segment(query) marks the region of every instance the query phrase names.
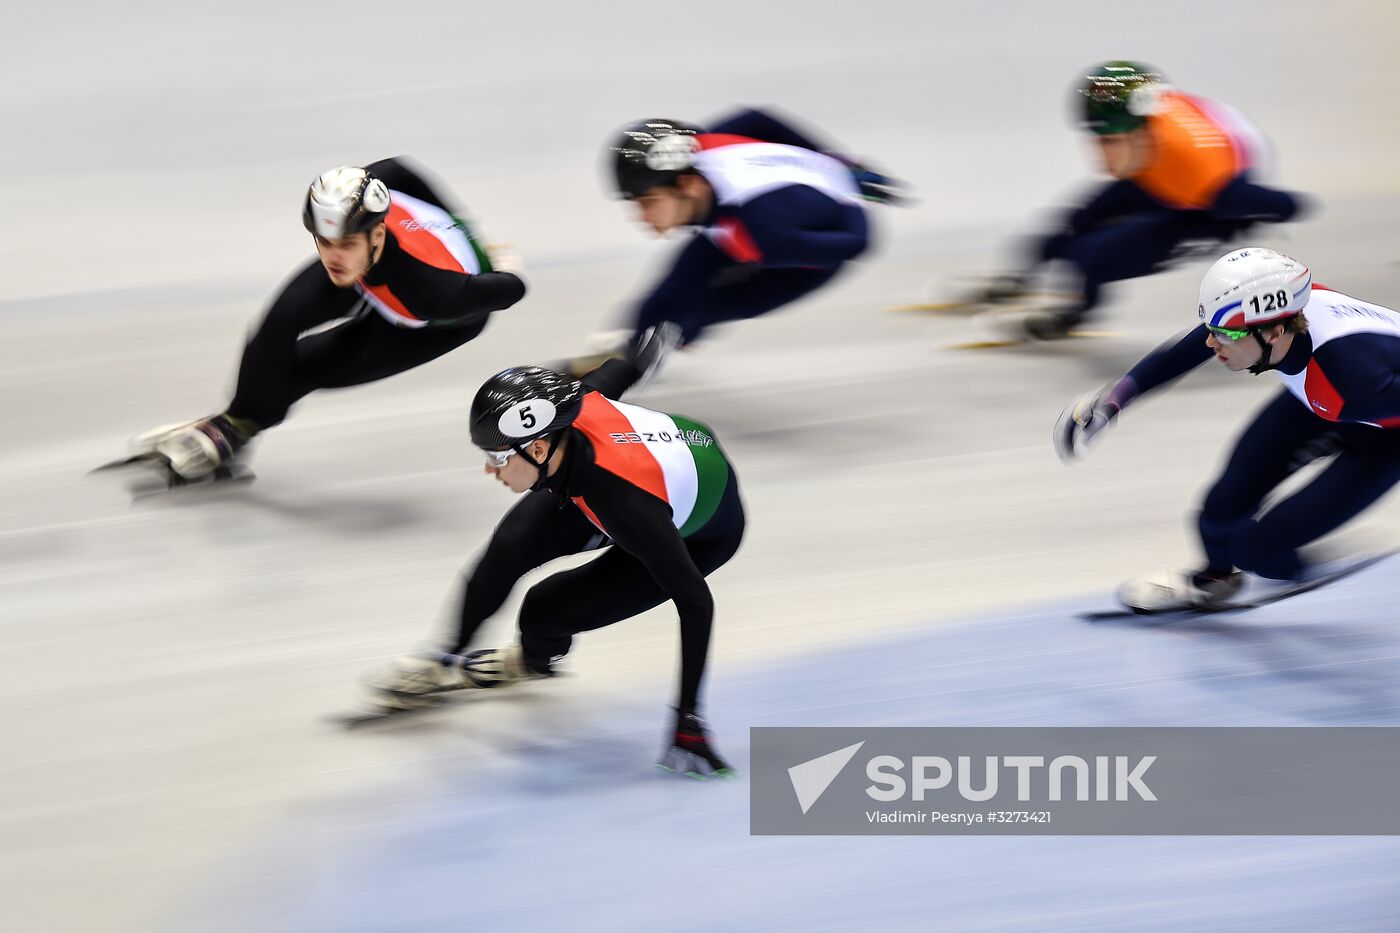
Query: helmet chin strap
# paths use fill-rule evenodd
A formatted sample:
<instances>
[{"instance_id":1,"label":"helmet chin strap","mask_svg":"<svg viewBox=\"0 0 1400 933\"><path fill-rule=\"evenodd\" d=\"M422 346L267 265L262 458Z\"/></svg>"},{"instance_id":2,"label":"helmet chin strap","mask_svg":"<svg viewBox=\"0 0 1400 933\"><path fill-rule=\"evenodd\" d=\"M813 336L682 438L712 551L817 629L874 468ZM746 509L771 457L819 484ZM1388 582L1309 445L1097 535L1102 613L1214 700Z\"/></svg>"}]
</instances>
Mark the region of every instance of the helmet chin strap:
<instances>
[{"instance_id":1,"label":"helmet chin strap","mask_svg":"<svg viewBox=\"0 0 1400 933\"><path fill-rule=\"evenodd\" d=\"M1256 329L1251 331L1261 349L1261 358L1249 367L1247 371L1256 376L1277 367L1270 360L1272 347L1264 338L1260 330Z\"/></svg>"},{"instance_id":2,"label":"helmet chin strap","mask_svg":"<svg viewBox=\"0 0 1400 933\"><path fill-rule=\"evenodd\" d=\"M513 444L512 446L516 453L537 469L539 475L535 482L530 488L533 492L544 488L548 478L547 467L556 450L563 432L559 431L550 438L549 445L542 461L537 461L528 454L523 445Z\"/></svg>"}]
</instances>

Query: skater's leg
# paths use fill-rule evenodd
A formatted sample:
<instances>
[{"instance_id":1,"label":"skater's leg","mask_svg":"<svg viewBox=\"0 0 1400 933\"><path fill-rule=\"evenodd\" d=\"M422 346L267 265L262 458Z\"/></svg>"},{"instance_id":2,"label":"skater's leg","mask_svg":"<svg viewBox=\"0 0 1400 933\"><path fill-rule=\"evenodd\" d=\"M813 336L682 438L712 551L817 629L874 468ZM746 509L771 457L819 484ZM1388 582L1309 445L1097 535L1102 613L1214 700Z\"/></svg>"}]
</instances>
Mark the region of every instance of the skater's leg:
<instances>
[{"instance_id":1,"label":"skater's leg","mask_svg":"<svg viewBox=\"0 0 1400 933\"><path fill-rule=\"evenodd\" d=\"M1064 246L1062 258L1074 268L1080 281L1080 299L1071 310L1079 321L1101 302L1103 286L1110 283L1148 275L1158 270L1182 242L1202 236L1205 230L1198 218L1183 217L1181 213L1158 209L1076 237Z\"/></svg>"},{"instance_id":2,"label":"skater's leg","mask_svg":"<svg viewBox=\"0 0 1400 933\"><path fill-rule=\"evenodd\" d=\"M669 598L639 560L615 546L583 566L555 574L528 590L520 614L521 641L526 659L536 668L568 652L574 634L600 628L639 614L664 602ZM705 541L688 540L685 545L698 570L707 576L736 554L743 535L742 519L726 535ZM708 643L709 631L682 634Z\"/></svg>"},{"instance_id":3,"label":"skater's leg","mask_svg":"<svg viewBox=\"0 0 1400 933\"><path fill-rule=\"evenodd\" d=\"M399 374L431 361L456 349L480 334L488 319L484 314L479 320L458 326L411 329L394 326L376 315L372 314L298 341L293 390L298 399L315 390L361 385Z\"/></svg>"},{"instance_id":4,"label":"skater's leg","mask_svg":"<svg viewBox=\"0 0 1400 933\"><path fill-rule=\"evenodd\" d=\"M465 580L456 630L449 640L451 654L460 654L471 642L480 626L501 607L520 578L526 573L555 559L586 550L601 534L578 509L561 501L557 494L547 491L534 491L526 494L498 524L485 550Z\"/></svg>"},{"instance_id":5,"label":"skater's leg","mask_svg":"<svg viewBox=\"0 0 1400 933\"><path fill-rule=\"evenodd\" d=\"M283 289L245 347L239 369L235 394L226 413L241 422L250 422L262 430L282 422L291 404L304 394L298 385L299 334L349 314L360 299L354 289L339 289L332 284L319 260L315 260L302 269Z\"/></svg>"},{"instance_id":6,"label":"skater's leg","mask_svg":"<svg viewBox=\"0 0 1400 933\"><path fill-rule=\"evenodd\" d=\"M1247 519L1236 528L1234 538L1234 561L1241 569L1274 579L1286 580L1298 578L1303 568L1297 549L1335 530L1373 504L1400 480L1400 443L1383 438L1381 443L1364 447L1346 446L1333 462L1307 486L1270 509L1257 520Z\"/></svg>"},{"instance_id":7,"label":"skater's leg","mask_svg":"<svg viewBox=\"0 0 1400 933\"><path fill-rule=\"evenodd\" d=\"M1298 450L1328 431L1330 425L1313 415L1286 390L1280 392L1256 416L1240 437L1221 474L1207 494L1198 517L1198 527L1207 562L1207 572L1218 575L1227 574L1237 565L1234 552L1236 534L1242 523L1250 520L1266 496L1296 468L1294 456Z\"/></svg>"},{"instance_id":8,"label":"skater's leg","mask_svg":"<svg viewBox=\"0 0 1400 933\"><path fill-rule=\"evenodd\" d=\"M678 309L677 320L682 329L682 340L687 343L693 342L707 328L716 324L758 317L796 301L831 281L839 273L838 269L780 269L756 268L742 280L722 283L701 293Z\"/></svg>"},{"instance_id":9,"label":"skater's leg","mask_svg":"<svg viewBox=\"0 0 1400 933\"><path fill-rule=\"evenodd\" d=\"M681 326L683 341L692 342L711 324L755 317L794 301L829 281L839 269L770 268L737 262L726 255L706 237L697 236L681 252L671 270L639 307L632 325L635 336L665 321L673 321Z\"/></svg>"},{"instance_id":10,"label":"skater's leg","mask_svg":"<svg viewBox=\"0 0 1400 933\"><path fill-rule=\"evenodd\" d=\"M1132 181L1118 180L1102 185L1080 206L1063 214L1058 227L1049 233L1032 239L1029 246L1027 266L1031 268L1050 261L1066 258L1066 251L1076 239L1113 221L1131 216L1155 213L1163 207Z\"/></svg>"}]
</instances>

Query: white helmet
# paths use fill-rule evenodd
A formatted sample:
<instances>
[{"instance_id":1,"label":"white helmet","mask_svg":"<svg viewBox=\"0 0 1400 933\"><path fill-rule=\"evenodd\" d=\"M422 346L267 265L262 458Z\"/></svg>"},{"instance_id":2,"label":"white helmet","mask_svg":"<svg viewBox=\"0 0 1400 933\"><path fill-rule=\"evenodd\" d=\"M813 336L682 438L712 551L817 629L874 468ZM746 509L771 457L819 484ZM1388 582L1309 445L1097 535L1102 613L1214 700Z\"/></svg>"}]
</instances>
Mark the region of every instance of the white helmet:
<instances>
[{"instance_id":1,"label":"white helmet","mask_svg":"<svg viewBox=\"0 0 1400 933\"><path fill-rule=\"evenodd\" d=\"M390 193L385 183L362 168L342 166L324 172L311 183L304 204L303 221L307 230L325 239L338 239L371 229L385 218L390 207Z\"/></svg>"},{"instance_id":2,"label":"white helmet","mask_svg":"<svg viewBox=\"0 0 1400 933\"><path fill-rule=\"evenodd\" d=\"M1307 266L1285 255L1267 248L1247 247L1229 253L1217 260L1207 272L1200 286L1198 312L1200 320L1209 326L1242 330L1277 322L1296 315L1303 311L1310 297L1311 275Z\"/></svg>"}]
</instances>

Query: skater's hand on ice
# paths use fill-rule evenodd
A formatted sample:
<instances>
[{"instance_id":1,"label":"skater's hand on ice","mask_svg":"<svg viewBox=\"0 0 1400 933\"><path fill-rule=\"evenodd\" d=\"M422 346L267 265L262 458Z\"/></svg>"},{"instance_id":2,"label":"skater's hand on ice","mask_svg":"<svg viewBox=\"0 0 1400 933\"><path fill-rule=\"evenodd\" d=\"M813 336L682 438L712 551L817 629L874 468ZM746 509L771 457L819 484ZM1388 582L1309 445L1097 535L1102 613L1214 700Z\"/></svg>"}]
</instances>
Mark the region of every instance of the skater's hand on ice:
<instances>
[{"instance_id":1,"label":"skater's hand on ice","mask_svg":"<svg viewBox=\"0 0 1400 933\"><path fill-rule=\"evenodd\" d=\"M1106 386L1076 400L1062 413L1056 424L1053 438L1056 451L1062 462L1068 464L1084 454L1100 432L1113 423L1120 412L1120 405L1110 397L1110 387Z\"/></svg>"},{"instance_id":2,"label":"skater's hand on ice","mask_svg":"<svg viewBox=\"0 0 1400 933\"><path fill-rule=\"evenodd\" d=\"M716 777L731 778L736 774L710 744L703 721L694 711L677 710L674 731L661 759L657 763L658 769L668 772L681 772L700 781L712 774Z\"/></svg>"}]
</instances>

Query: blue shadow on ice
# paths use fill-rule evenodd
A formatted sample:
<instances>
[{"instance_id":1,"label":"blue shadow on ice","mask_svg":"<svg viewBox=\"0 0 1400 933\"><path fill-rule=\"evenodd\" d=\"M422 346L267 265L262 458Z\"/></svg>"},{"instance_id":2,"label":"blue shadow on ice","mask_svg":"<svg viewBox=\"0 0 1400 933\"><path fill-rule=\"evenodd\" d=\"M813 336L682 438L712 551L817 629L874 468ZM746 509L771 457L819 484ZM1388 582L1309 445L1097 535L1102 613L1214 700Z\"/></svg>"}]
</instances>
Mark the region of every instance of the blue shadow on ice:
<instances>
[{"instance_id":1,"label":"blue shadow on ice","mask_svg":"<svg viewBox=\"0 0 1400 933\"><path fill-rule=\"evenodd\" d=\"M694 782L657 776L647 766L659 748L658 708L650 701L624 707L544 710L538 732L501 738L487 751L434 747L440 757L397 770L393 785L354 799L315 800L287 818L279 837L229 872L234 881L212 899L231 929L365 931L557 929L562 930L1015 930L1400 929L1400 839L1336 837L773 838L748 836L747 783ZM717 742L743 771L748 727L786 725L1388 725L1400 723L1400 626L1389 611L1396 590L1384 565L1340 586L1248 614L1157 627L1079 622L1080 601L801 653L780 666L716 671L709 690Z\"/></svg>"}]
</instances>

